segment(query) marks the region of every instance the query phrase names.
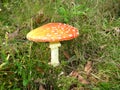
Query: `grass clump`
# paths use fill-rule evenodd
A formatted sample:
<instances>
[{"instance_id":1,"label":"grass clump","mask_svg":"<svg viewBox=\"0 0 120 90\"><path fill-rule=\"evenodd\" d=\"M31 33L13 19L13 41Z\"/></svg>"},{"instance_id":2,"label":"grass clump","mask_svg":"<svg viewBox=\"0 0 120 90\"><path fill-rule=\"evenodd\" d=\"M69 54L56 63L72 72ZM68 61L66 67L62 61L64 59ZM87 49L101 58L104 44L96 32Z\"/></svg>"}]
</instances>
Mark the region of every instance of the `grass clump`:
<instances>
[{"instance_id":1,"label":"grass clump","mask_svg":"<svg viewBox=\"0 0 120 90\"><path fill-rule=\"evenodd\" d=\"M6 0L4 1L0 1L0 90L36 90L40 89L51 90L74 90L72 89L78 90L82 89L93 90L119 90L120 88L120 28L120 0L96 0L98 1L92 0L67 0L69 1L61 0L45 0L41 1L37 0L36 1L28 0L22 0L18 1L12 0L13 1ZM74 26L79 29L80 35L79 37L73 40L69 41L62 42L62 46L60 49L60 55L61 65L55 68L47 64L50 60L50 51L47 43L39 43L29 42L26 38L26 34L31 30L44 24L49 22L60 22L69 24ZM92 67L91 71L89 75L87 75L84 69L88 61L92 62L91 68ZM85 84L80 78L85 78L83 79L89 81L89 84ZM72 71L77 71L71 77L70 75Z\"/></svg>"}]
</instances>

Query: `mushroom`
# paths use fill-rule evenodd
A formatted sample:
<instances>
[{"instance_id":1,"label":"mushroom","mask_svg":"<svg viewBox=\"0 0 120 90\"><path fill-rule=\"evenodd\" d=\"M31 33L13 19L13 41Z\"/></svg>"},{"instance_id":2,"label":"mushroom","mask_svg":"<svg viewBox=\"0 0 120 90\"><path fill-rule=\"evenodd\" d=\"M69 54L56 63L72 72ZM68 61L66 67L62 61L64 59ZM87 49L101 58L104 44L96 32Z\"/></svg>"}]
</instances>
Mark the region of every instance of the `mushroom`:
<instances>
[{"instance_id":1,"label":"mushroom","mask_svg":"<svg viewBox=\"0 0 120 90\"><path fill-rule=\"evenodd\" d=\"M27 37L28 40L36 42L50 42L49 48L51 49L51 60L50 64L54 66L54 67L59 65L60 61L59 63L59 59L58 56L59 58L58 47L59 47L61 46L60 41L69 40L75 38L79 35L78 29L74 27L73 27L70 25L65 24L61 23L49 23L45 25L44 25L33 30L28 33L26 37Z\"/></svg>"}]
</instances>

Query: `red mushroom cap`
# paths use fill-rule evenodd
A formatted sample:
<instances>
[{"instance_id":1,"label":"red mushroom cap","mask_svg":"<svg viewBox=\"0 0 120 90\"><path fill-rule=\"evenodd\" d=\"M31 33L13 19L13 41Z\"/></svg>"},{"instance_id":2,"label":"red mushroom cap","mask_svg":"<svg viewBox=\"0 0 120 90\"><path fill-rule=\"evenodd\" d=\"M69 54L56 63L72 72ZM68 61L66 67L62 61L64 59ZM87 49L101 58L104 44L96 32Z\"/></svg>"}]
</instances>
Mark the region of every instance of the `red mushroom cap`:
<instances>
[{"instance_id":1,"label":"red mushroom cap","mask_svg":"<svg viewBox=\"0 0 120 90\"><path fill-rule=\"evenodd\" d=\"M79 35L78 29L77 29L74 27L73 27L70 25L59 23L49 23L47 24L42 26L35 29L31 31L27 34L27 39L32 41L39 42L56 42L60 41L69 40L75 38Z\"/></svg>"}]
</instances>

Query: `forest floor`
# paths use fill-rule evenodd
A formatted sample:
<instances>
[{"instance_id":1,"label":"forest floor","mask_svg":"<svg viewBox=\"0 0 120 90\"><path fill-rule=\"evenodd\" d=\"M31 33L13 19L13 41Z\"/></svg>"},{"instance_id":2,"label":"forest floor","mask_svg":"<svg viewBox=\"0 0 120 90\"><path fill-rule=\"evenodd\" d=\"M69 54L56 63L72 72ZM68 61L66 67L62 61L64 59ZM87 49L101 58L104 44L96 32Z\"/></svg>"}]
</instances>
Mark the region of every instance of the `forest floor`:
<instances>
[{"instance_id":1,"label":"forest floor","mask_svg":"<svg viewBox=\"0 0 120 90\"><path fill-rule=\"evenodd\" d=\"M0 90L120 90L120 0L76 0L33 0L14 0L10 1L6 0L4 1L0 1ZM52 22L59 22L69 24L79 29L80 36L75 39L61 42L62 46L58 49L60 49L59 53L60 65L56 67L54 67L48 64L50 61L50 54L49 43L37 43L27 40L26 37L27 33L31 30L45 24L49 23Z\"/></svg>"}]
</instances>

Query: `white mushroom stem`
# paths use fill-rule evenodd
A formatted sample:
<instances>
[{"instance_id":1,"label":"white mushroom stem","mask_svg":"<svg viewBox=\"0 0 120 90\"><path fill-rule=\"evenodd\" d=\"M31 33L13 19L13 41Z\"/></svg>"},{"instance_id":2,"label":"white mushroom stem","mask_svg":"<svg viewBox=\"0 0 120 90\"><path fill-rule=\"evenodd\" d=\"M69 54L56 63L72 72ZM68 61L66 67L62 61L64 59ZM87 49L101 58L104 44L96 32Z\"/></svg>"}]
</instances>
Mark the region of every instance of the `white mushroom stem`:
<instances>
[{"instance_id":1,"label":"white mushroom stem","mask_svg":"<svg viewBox=\"0 0 120 90\"><path fill-rule=\"evenodd\" d=\"M60 64L59 59L59 47L61 46L60 42L52 42L54 43L50 43L49 47L51 50L51 60L50 64L54 66L54 67L59 65Z\"/></svg>"}]
</instances>

